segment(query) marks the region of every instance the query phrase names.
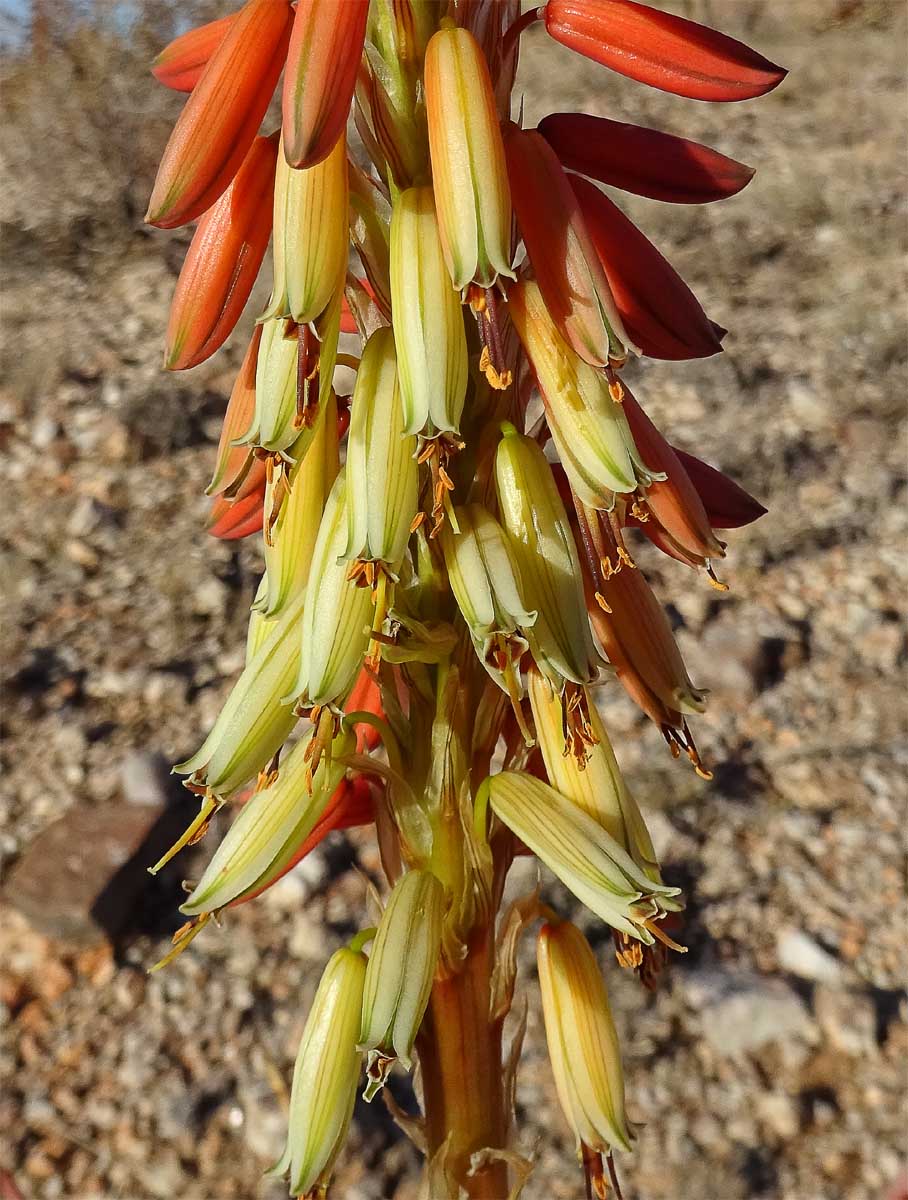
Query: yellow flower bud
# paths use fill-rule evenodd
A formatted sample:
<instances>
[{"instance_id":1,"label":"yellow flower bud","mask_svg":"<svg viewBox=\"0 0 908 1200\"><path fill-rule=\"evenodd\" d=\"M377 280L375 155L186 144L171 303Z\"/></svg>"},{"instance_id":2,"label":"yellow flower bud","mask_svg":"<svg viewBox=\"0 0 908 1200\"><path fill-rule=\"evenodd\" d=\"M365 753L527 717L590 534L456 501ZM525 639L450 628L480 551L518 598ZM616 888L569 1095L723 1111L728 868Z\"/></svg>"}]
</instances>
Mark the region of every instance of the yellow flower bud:
<instances>
[{"instance_id":1,"label":"yellow flower bud","mask_svg":"<svg viewBox=\"0 0 908 1200\"><path fill-rule=\"evenodd\" d=\"M579 1153L584 1147L595 1154L609 1153L615 1147L629 1151L632 1137L625 1110L624 1078L619 1045L604 982L593 951L579 930L568 922L544 925L537 940L537 961L547 1043L560 1104L576 1139Z\"/></svg>"},{"instance_id":2,"label":"yellow flower bud","mask_svg":"<svg viewBox=\"0 0 908 1200\"><path fill-rule=\"evenodd\" d=\"M313 708L328 705L335 707L344 699L355 681L368 647L372 608L369 592L350 581L348 564L342 558L348 541L347 492L346 471L342 470L335 482L325 507L312 560L306 593L307 601L301 624L302 653L299 663L299 674L291 693Z\"/></svg>"},{"instance_id":3,"label":"yellow flower bud","mask_svg":"<svg viewBox=\"0 0 908 1200\"><path fill-rule=\"evenodd\" d=\"M353 1111L362 1058L355 1044L359 1030L366 965L365 955L351 948L342 948L329 961L320 982L306 1024L296 1060L292 1082L287 1146L281 1158L269 1173L279 1176L289 1173L291 1195L315 1199L325 1195L335 1161L345 1141Z\"/></svg>"},{"instance_id":4,"label":"yellow flower bud","mask_svg":"<svg viewBox=\"0 0 908 1200\"><path fill-rule=\"evenodd\" d=\"M336 760L355 748L355 735L343 732L334 741L331 751L323 756L314 774L310 794L308 787L312 734L310 730L282 761L275 782L256 792L243 807L209 863L198 884L179 910L187 915L196 916L218 910L264 888L282 872L289 860L313 829L344 774L345 766Z\"/></svg>"},{"instance_id":5,"label":"yellow flower bud","mask_svg":"<svg viewBox=\"0 0 908 1200\"><path fill-rule=\"evenodd\" d=\"M390 264L393 324L398 360L406 433L421 433L430 420L433 432L458 432L468 381L468 356L461 302L449 279L443 256L431 187L409 188L396 198L392 214Z\"/></svg>"},{"instance_id":6,"label":"yellow flower bud","mask_svg":"<svg viewBox=\"0 0 908 1200\"><path fill-rule=\"evenodd\" d=\"M413 520L418 508L417 438L405 435L393 334L390 328L384 327L372 334L365 346L357 375L352 401L347 453L347 542L343 559L375 562L383 565L391 576L395 577L405 554Z\"/></svg>"},{"instance_id":7,"label":"yellow flower bud","mask_svg":"<svg viewBox=\"0 0 908 1200\"><path fill-rule=\"evenodd\" d=\"M297 460L287 473L275 473L266 488L265 507L266 523L270 514L276 514L273 526L265 535L264 548L267 581L264 596L255 603L268 618L277 615L288 601L305 589L320 523L326 500L339 470L336 400L332 394L315 424L308 449L301 453L295 442L290 448L289 456Z\"/></svg>"},{"instance_id":8,"label":"yellow flower bud","mask_svg":"<svg viewBox=\"0 0 908 1200\"><path fill-rule=\"evenodd\" d=\"M440 950L444 907L444 890L439 880L427 870L413 870L406 873L395 885L378 928L367 966L359 1047L369 1052L367 1071L369 1082L364 1094L370 1101L383 1085L393 1061L396 1057L405 1069L410 1070L412 1048L427 1006Z\"/></svg>"},{"instance_id":9,"label":"yellow flower bud","mask_svg":"<svg viewBox=\"0 0 908 1200\"><path fill-rule=\"evenodd\" d=\"M262 318L288 317L301 326L315 320L325 311L340 288L346 272L348 239L348 189L346 137L342 135L328 156L314 167L299 169L290 167L283 152L278 154L275 188L273 245L274 281L272 296Z\"/></svg>"},{"instance_id":10,"label":"yellow flower bud","mask_svg":"<svg viewBox=\"0 0 908 1200\"><path fill-rule=\"evenodd\" d=\"M599 660L594 646L585 606L579 562L567 516L547 460L538 445L508 424L497 449L495 467L497 491L502 520L515 555L526 605L537 613L537 619L525 632L535 662L560 692L564 681L590 683L597 675Z\"/></svg>"},{"instance_id":11,"label":"yellow flower bud","mask_svg":"<svg viewBox=\"0 0 908 1200\"><path fill-rule=\"evenodd\" d=\"M621 846L577 804L531 775L514 772L503 772L489 777L484 785L493 811L553 872L578 899L616 930L651 946L655 939L651 927L669 908L676 909L678 903L669 903L681 890L651 881Z\"/></svg>"},{"instance_id":12,"label":"yellow flower bud","mask_svg":"<svg viewBox=\"0 0 908 1200\"><path fill-rule=\"evenodd\" d=\"M510 263L511 199L501 132L487 62L475 37L466 29L449 26L434 34L428 44L425 63L425 84L430 150L440 235L448 270L455 287L462 290L473 281L482 287L492 287L499 274L514 278Z\"/></svg>"},{"instance_id":13,"label":"yellow flower bud","mask_svg":"<svg viewBox=\"0 0 908 1200\"><path fill-rule=\"evenodd\" d=\"M509 293L509 312L532 365L545 406L548 425L571 485L585 503L600 510L614 507L614 493L628 493L658 477L643 465L621 405L612 396L603 372L583 361L564 340L548 312L537 282L523 278Z\"/></svg>"},{"instance_id":14,"label":"yellow flower bud","mask_svg":"<svg viewBox=\"0 0 908 1200\"><path fill-rule=\"evenodd\" d=\"M291 706L283 702L300 668L300 631L304 607L303 595L299 596L286 606L240 675L207 738L197 753L174 768L178 773L191 773L204 780L211 792L226 797L239 789L267 765L293 729L297 719Z\"/></svg>"}]
</instances>

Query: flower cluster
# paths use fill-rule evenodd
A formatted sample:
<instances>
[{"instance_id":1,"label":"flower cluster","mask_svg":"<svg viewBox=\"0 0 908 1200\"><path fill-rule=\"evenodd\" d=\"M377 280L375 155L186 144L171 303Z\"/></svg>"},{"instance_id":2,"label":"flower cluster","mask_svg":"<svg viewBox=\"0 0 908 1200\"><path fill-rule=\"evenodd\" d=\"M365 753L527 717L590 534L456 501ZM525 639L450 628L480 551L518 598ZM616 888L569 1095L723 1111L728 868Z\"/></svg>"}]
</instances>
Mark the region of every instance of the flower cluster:
<instances>
[{"instance_id":1,"label":"flower cluster","mask_svg":"<svg viewBox=\"0 0 908 1200\"><path fill-rule=\"evenodd\" d=\"M213 917L269 888L334 829L373 825L388 891L380 919L329 960L310 1011L293 1076L287 1148L276 1168L297 1196L323 1196L346 1134L364 1064L369 1100L394 1066L421 1058L424 1118L402 1118L426 1151L429 1195L505 1196L526 1166L512 1143L513 1076L520 1044L504 1060L501 1031L515 991L516 940L538 918L538 966L546 1031L559 1098L596 1196L615 1178L611 1150L632 1147L618 1043L600 968L582 933L531 895L499 916L505 878L516 854L533 853L614 935L618 960L653 987L684 910L678 888L664 881L644 819L621 774L593 693L611 672L668 741L708 779L688 724L708 695L692 683L664 612L633 555L640 537L721 588L714 565L726 552L719 532L752 522L765 510L722 473L668 442L625 382L639 356L676 361L720 353L724 333L657 249L598 185L666 202L700 205L734 196L753 171L700 143L600 116L556 112L528 130L512 97L521 35L538 21L554 41L640 83L701 101L741 101L770 91L785 72L730 37L632 0L552 0L521 15L520 0L248 0L237 12L177 38L153 65L159 82L189 95L162 157L146 220L163 230L198 222L172 301L164 365L178 371L206 361L234 331L270 247L272 294L256 324L227 408L212 480L209 533L230 540L262 533L265 569L250 615L245 666L201 749L178 766L201 808L167 858L204 835L216 810L230 802L239 813L185 902L170 961ZM260 132L281 76L281 128ZM339 366L356 370L351 395L338 394Z\"/></svg>"}]
</instances>

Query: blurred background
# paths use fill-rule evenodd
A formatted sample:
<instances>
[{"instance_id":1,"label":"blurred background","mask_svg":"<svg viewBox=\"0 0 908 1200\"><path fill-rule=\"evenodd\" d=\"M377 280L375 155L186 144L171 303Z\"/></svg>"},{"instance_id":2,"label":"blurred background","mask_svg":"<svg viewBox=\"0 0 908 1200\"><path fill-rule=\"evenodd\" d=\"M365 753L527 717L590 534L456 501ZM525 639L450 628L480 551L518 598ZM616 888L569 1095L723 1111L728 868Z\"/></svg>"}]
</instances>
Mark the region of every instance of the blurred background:
<instances>
[{"instance_id":1,"label":"blurred background","mask_svg":"<svg viewBox=\"0 0 908 1200\"><path fill-rule=\"evenodd\" d=\"M900 1194L906 1038L904 855L906 484L905 402L906 8L902 0L680 0L665 5L749 42L792 72L775 94L751 104L713 107L668 97L613 75L547 42L539 27L524 37L520 80L529 124L551 110L578 109L659 126L708 143L759 169L747 191L724 204L683 209L629 197L625 206L687 279L713 318L732 330L721 358L694 364L643 363L634 388L673 441L731 473L771 509L753 528L731 535L724 597L671 560L646 560L697 683L712 688L711 706L694 731L716 778L708 785L668 756L659 736L614 684L602 689L602 706L623 767L648 816L668 880L686 889L688 946L655 996L615 969L603 927L580 917L606 968L624 1049L630 1114L640 1127L636 1152L619 1162L627 1200L868 1200ZM141 223L157 160L181 103L147 73L155 52L187 24L225 11L215 3L0 3L3 317L0 429L4 482L0 521L4 741L0 777L0 1196L275 1200L287 1192L261 1175L281 1150L289 1069L321 966L364 908L365 881L378 867L369 838L339 834L259 901L233 911L162 975L146 976L177 924L181 876L196 876L217 835L152 883L144 871L195 810L167 768L199 745L241 665L248 607L261 566L256 548L206 537L204 489L244 330L210 363L179 377L159 369L167 308L189 234L152 232ZM583 1194L545 1056L531 953L523 971L530 1023L518 1089L519 1149L538 1159L526 1200ZM333 1194L353 1200L415 1197L419 1158L378 1103L360 1107ZM412 1108L407 1081L394 1077L394 1095Z\"/></svg>"}]
</instances>

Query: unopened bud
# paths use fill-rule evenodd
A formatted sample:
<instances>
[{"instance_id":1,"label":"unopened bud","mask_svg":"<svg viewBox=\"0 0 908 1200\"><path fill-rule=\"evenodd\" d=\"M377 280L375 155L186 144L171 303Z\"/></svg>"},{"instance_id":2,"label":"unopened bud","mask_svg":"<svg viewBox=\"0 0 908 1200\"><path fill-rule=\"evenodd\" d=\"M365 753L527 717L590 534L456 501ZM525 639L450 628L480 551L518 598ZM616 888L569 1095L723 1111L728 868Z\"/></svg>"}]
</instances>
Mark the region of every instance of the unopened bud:
<instances>
[{"instance_id":1,"label":"unopened bud","mask_svg":"<svg viewBox=\"0 0 908 1200\"><path fill-rule=\"evenodd\" d=\"M406 873L394 887L381 921L370 953L366 976L359 1047L368 1052L366 1100L371 1100L383 1085L393 1060L397 1058L405 1069L410 1070L413 1045L427 1006L440 950L445 891L439 880L429 871L413 870Z\"/></svg>"}]
</instances>

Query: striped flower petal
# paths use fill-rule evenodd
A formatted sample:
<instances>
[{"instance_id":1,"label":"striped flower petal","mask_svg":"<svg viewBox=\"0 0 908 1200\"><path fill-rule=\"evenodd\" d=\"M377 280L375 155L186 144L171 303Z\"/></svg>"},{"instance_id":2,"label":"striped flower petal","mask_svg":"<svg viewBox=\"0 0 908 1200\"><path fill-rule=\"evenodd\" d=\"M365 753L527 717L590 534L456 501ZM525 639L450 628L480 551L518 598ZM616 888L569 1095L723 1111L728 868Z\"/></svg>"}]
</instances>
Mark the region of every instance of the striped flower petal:
<instances>
[{"instance_id":1,"label":"striped flower petal","mask_svg":"<svg viewBox=\"0 0 908 1200\"><path fill-rule=\"evenodd\" d=\"M163 85L175 91L188 92L193 90L209 61L221 44L236 20L236 14L231 14L190 30L176 38L165 47L156 58L151 69L153 76Z\"/></svg>"},{"instance_id":2,"label":"striped flower petal","mask_svg":"<svg viewBox=\"0 0 908 1200\"><path fill-rule=\"evenodd\" d=\"M550 0L543 11L547 32L558 42L630 78L668 92L698 100L732 102L760 96L776 87L788 73L745 45L704 25L628 0Z\"/></svg>"}]
</instances>

